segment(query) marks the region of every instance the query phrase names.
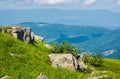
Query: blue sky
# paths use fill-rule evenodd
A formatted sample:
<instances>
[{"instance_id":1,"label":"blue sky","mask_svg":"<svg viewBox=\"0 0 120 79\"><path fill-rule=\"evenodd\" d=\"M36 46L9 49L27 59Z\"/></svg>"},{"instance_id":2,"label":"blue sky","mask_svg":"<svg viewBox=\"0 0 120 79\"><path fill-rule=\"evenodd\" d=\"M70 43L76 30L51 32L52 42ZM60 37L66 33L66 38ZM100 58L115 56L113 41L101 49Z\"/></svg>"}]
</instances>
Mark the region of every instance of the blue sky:
<instances>
[{"instance_id":1,"label":"blue sky","mask_svg":"<svg viewBox=\"0 0 120 79\"><path fill-rule=\"evenodd\" d=\"M66 9L70 9L74 10L78 9L83 10L90 10L103 9L113 11L120 12L120 0L0 0L0 9L31 9L36 8L34 9L43 8L51 8Z\"/></svg>"}]
</instances>

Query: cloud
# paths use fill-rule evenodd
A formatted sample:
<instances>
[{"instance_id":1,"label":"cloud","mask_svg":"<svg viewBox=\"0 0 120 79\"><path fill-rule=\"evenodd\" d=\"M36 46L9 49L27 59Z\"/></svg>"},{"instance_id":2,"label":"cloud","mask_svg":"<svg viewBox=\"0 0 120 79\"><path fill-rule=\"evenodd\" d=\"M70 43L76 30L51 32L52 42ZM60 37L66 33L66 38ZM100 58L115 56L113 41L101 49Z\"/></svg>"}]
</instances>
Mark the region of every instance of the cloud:
<instances>
[{"instance_id":1,"label":"cloud","mask_svg":"<svg viewBox=\"0 0 120 79\"><path fill-rule=\"evenodd\" d=\"M86 10L91 9L89 10L98 9L105 9L113 11L117 11L120 12L120 0L0 0L0 10L3 9L24 9L39 8L51 8L66 9L84 9ZM6 5L7 3L7 7Z\"/></svg>"},{"instance_id":2,"label":"cloud","mask_svg":"<svg viewBox=\"0 0 120 79\"><path fill-rule=\"evenodd\" d=\"M120 7L120 0L118 0L117 3Z\"/></svg>"},{"instance_id":3,"label":"cloud","mask_svg":"<svg viewBox=\"0 0 120 79\"><path fill-rule=\"evenodd\" d=\"M13 3L15 5L27 5L25 4L30 5L41 5L39 6L43 5L41 6L46 5L62 5L75 4L81 1L79 0L0 0L0 2L9 3Z\"/></svg>"},{"instance_id":4,"label":"cloud","mask_svg":"<svg viewBox=\"0 0 120 79\"><path fill-rule=\"evenodd\" d=\"M65 4L69 4L74 3L79 0L33 0L34 4L47 5L54 5Z\"/></svg>"},{"instance_id":5,"label":"cloud","mask_svg":"<svg viewBox=\"0 0 120 79\"><path fill-rule=\"evenodd\" d=\"M97 2L95 1L97 0L85 0L83 4L86 5L91 5Z\"/></svg>"}]
</instances>

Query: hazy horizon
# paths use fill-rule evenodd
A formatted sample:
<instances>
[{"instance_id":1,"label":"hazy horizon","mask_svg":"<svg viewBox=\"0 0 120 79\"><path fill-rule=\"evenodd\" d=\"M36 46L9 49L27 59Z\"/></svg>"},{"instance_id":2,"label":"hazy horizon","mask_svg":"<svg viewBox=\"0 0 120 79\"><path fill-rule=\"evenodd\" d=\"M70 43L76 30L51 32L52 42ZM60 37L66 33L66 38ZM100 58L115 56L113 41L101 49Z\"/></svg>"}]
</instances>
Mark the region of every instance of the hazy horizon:
<instances>
[{"instance_id":1,"label":"hazy horizon","mask_svg":"<svg viewBox=\"0 0 120 79\"><path fill-rule=\"evenodd\" d=\"M20 23L25 22L41 22L52 23L56 23L70 25L80 25L97 26L102 27L100 26L115 27L116 29L116 25L118 27L120 27L120 0L0 0L0 25L8 25ZM7 3L7 7L6 5Z\"/></svg>"}]
</instances>

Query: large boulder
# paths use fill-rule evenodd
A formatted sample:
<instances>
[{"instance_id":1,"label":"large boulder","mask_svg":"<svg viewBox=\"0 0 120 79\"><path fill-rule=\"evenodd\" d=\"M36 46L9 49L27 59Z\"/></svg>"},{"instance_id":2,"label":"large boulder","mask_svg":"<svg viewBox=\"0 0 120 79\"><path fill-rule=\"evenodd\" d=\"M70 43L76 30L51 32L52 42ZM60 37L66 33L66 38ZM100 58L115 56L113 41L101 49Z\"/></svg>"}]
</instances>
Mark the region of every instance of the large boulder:
<instances>
[{"instance_id":1,"label":"large boulder","mask_svg":"<svg viewBox=\"0 0 120 79\"><path fill-rule=\"evenodd\" d=\"M49 57L52 63L52 66L55 67L60 67L70 69L76 70L80 70L84 71L88 68L87 67L84 63L85 62L80 61L82 62L78 62L79 59L77 55L77 57L75 57L71 54L50 54ZM81 56L79 56L79 57L80 57Z\"/></svg>"},{"instance_id":2,"label":"large boulder","mask_svg":"<svg viewBox=\"0 0 120 79\"><path fill-rule=\"evenodd\" d=\"M49 56L52 63L52 66L55 67L59 67L71 69L75 69L73 58L73 55L71 54L50 54Z\"/></svg>"},{"instance_id":3,"label":"large boulder","mask_svg":"<svg viewBox=\"0 0 120 79\"><path fill-rule=\"evenodd\" d=\"M83 62L79 63L78 60L79 59L75 57L71 54L50 54L49 57L52 63L52 66L55 67L59 67L66 68L70 69L79 70L85 71L87 67L86 66Z\"/></svg>"},{"instance_id":4,"label":"large boulder","mask_svg":"<svg viewBox=\"0 0 120 79\"><path fill-rule=\"evenodd\" d=\"M31 28L26 28L14 26L12 27L10 27L6 30L7 32L8 33L12 36L27 43L29 43L33 44L34 42L34 40L39 40L37 41L43 42L44 40L44 38L40 36L35 35L33 34L35 33L31 32ZM4 29L2 28L0 28L0 32L4 32Z\"/></svg>"}]
</instances>

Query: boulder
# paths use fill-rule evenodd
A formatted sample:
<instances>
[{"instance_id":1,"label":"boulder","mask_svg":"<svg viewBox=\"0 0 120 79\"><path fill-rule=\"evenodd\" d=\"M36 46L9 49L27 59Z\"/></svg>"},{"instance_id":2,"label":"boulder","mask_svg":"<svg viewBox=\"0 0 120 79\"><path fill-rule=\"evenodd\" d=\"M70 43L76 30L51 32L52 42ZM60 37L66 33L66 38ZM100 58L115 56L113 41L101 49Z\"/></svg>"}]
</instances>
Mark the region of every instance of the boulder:
<instances>
[{"instance_id":1,"label":"boulder","mask_svg":"<svg viewBox=\"0 0 120 79\"><path fill-rule=\"evenodd\" d=\"M85 62L78 62L78 59L80 58L76 57L75 57L71 54L50 54L49 56L51 63L52 61L52 66L55 67L60 67L70 69L76 70L80 70L84 71L88 68L87 67L84 63Z\"/></svg>"},{"instance_id":2,"label":"boulder","mask_svg":"<svg viewBox=\"0 0 120 79\"><path fill-rule=\"evenodd\" d=\"M73 56L72 54L50 54L49 56L52 63L52 66L55 67L59 67L71 69L75 69L74 65Z\"/></svg>"},{"instance_id":3,"label":"boulder","mask_svg":"<svg viewBox=\"0 0 120 79\"><path fill-rule=\"evenodd\" d=\"M50 54L49 57L52 63L52 66L55 67L60 67L70 69L77 70L81 70L81 65L80 67L81 63L79 66L78 60L75 58L77 57L75 57L71 54ZM83 65L83 64L82 63L82 65ZM85 70L85 69L84 68L84 70Z\"/></svg>"},{"instance_id":4,"label":"boulder","mask_svg":"<svg viewBox=\"0 0 120 79\"><path fill-rule=\"evenodd\" d=\"M40 36L36 35L34 35L35 40L42 42L44 41L44 38Z\"/></svg>"}]
</instances>

